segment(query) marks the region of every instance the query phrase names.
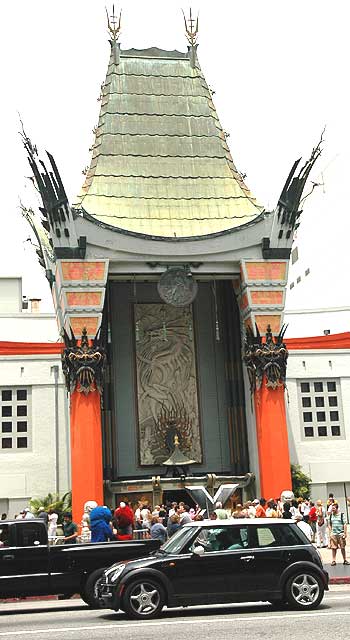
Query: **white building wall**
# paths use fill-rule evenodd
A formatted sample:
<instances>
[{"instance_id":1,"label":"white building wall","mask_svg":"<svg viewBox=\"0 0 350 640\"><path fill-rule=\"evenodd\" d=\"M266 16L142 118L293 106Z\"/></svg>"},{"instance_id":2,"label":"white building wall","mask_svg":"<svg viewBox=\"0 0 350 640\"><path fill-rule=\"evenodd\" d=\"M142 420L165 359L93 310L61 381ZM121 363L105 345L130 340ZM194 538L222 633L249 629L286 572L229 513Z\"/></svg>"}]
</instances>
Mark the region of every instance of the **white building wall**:
<instances>
[{"instance_id":1,"label":"white building wall","mask_svg":"<svg viewBox=\"0 0 350 640\"><path fill-rule=\"evenodd\" d=\"M23 342L49 342L51 343L58 342L60 338L57 326L56 318L54 314L45 314L37 313L24 312L20 313L0 313L0 341Z\"/></svg>"},{"instance_id":2,"label":"white building wall","mask_svg":"<svg viewBox=\"0 0 350 640\"><path fill-rule=\"evenodd\" d=\"M341 501L344 510L345 508L345 495L350 495L350 350L333 350L328 351L318 350L306 350L290 351L287 370L287 379L288 397L287 408L291 462L300 464L304 471L312 478L312 495L314 499L325 499L331 490ZM304 425L299 405L298 390L298 381L303 380L317 381L319 379L335 379L340 381L340 394L342 405L342 437L325 437L305 438L303 434Z\"/></svg>"},{"instance_id":3,"label":"white building wall","mask_svg":"<svg viewBox=\"0 0 350 640\"><path fill-rule=\"evenodd\" d=\"M27 506L29 499L33 497L43 497L49 493L64 493L70 489L69 472L69 432L67 404L67 398L59 356L35 355L37 356L0 356L0 388L26 388L31 390L31 419L28 423L32 433L32 445L30 450L0 450L0 504L5 504L8 499L8 515L13 516L22 507Z\"/></svg>"}]
</instances>

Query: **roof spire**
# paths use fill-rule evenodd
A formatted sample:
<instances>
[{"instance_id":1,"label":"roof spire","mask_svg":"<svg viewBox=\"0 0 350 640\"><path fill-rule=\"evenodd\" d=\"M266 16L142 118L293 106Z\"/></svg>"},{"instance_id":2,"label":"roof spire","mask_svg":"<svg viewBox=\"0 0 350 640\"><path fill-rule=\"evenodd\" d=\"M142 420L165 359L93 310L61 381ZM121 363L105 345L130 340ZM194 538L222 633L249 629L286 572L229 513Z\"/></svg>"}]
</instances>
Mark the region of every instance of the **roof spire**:
<instances>
[{"instance_id":1,"label":"roof spire","mask_svg":"<svg viewBox=\"0 0 350 640\"><path fill-rule=\"evenodd\" d=\"M110 41L112 49L114 56L114 63L119 65L119 47L118 40L120 35L121 29L121 15L122 11L120 9L119 19L115 13L115 6L113 3L112 8L112 15L109 16L107 8L106 8L107 21L107 25L108 31L111 37Z\"/></svg>"},{"instance_id":2,"label":"roof spire","mask_svg":"<svg viewBox=\"0 0 350 640\"><path fill-rule=\"evenodd\" d=\"M185 29L186 37L189 43L190 58L191 66L194 67L195 65L196 52L198 33L198 13L196 20L192 15L192 10L190 6L189 13L189 18L186 18L184 11L182 10L185 25Z\"/></svg>"}]
</instances>

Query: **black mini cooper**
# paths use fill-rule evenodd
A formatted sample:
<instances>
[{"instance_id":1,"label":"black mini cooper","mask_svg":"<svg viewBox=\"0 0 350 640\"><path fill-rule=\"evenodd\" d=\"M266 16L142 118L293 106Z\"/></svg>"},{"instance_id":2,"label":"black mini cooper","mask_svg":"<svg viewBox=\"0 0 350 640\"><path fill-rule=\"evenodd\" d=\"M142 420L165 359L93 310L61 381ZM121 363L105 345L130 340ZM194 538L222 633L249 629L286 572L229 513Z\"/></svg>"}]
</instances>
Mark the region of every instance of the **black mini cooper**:
<instances>
[{"instance_id":1,"label":"black mini cooper","mask_svg":"<svg viewBox=\"0 0 350 640\"><path fill-rule=\"evenodd\" d=\"M181 528L159 550L144 558L116 564L106 570L98 585L98 593L102 607L126 612L131 617L141 619L156 617L164 606L171 607L206 604L238 602L267 601L277 605L288 605L301 609L312 609L319 605L328 586L328 574L323 568L319 554L294 521L271 519L237 519L196 522L190 523Z\"/></svg>"}]
</instances>

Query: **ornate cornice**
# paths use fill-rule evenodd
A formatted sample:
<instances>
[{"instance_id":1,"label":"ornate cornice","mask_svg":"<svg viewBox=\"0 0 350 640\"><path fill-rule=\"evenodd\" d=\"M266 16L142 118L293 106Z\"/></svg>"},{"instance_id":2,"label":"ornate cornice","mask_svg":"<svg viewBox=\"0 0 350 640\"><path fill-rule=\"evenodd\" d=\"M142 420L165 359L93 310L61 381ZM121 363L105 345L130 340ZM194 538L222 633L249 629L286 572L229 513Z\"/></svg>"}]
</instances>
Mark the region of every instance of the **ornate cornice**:
<instances>
[{"instance_id":1,"label":"ornate cornice","mask_svg":"<svg viewBox=\"0 0 350 640\"><path fill-rule=\"evenodd\" d=\"M287 327L283 325L279 334L275 338L272 334L270 325L267 326L266 337L264 342L256 325L256 329L257 333L256 337L250 327L247 327L246 335L244 343L244 354L243 359L247 367L250 384L251 393L261 388L265 376L266 386L273 389L281 386L285 387L286 371L288 352L286 344L282 341Z\"/></svg>"}]
</instances>

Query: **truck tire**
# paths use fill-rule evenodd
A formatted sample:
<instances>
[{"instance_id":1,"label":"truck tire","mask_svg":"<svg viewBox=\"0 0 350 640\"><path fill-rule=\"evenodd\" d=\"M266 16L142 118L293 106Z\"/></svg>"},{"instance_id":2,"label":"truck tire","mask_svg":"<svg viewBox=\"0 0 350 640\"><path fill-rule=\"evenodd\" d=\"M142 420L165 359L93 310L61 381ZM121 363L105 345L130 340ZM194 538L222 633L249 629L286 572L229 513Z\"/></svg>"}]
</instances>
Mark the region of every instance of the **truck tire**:
<instances>
[{"instance_id":1,"label":"truck tire","mask_svg":"<svg viewBox=\"0 0 350 640\"><path fill-rule=\"evenodd\" d=\"M89 574L83 587L80 593L80 596L84 602L94 609L100 608L100 603L97 596L97 587L98 583L102 576L106 568L101 568L96 570Z\"/></svg>"}]
</instances>

